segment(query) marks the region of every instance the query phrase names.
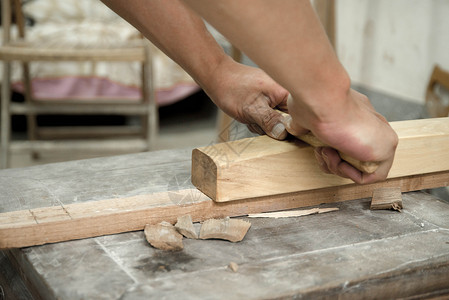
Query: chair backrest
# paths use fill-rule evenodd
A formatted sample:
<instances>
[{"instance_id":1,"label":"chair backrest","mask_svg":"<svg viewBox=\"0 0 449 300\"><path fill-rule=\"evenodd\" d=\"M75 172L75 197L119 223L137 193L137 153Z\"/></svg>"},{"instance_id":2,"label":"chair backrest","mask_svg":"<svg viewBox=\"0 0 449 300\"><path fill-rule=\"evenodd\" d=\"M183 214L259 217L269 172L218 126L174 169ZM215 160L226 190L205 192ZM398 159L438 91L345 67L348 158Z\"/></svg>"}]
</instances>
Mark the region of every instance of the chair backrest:
<instances>
[{"instance_id":1,"label":"chair backrest","mask_svg":"<svg viewBox=\"0 0 449 300\"><path fill-rule=\"evenodd\" d=\"M428 84L426 92L426 106L430 117L444 117L449 116L449 104L447 99L442 99L441 94L440 96L435 92L435 88L438 86L443 90L445 90L446 97L449 97L449 72L442 69L437 65L435 66Z\"/></svg>"},{"instance_id":2,"label":"chair backrest","mask_svg":"<svg viewBox=\"0 0 449 300\"><path fill-rule=\"evenodd\" d=\"M10 39L10 35L11 17L12 19L11 10L11 4L10 0L3 0L1 1L2 23L2 40L3 44L7 43Z\"/></svg>"},{"instance_id":3,"label":"chair backrest","mask_svg":"<svg viewBox=\"0 0 449 300\"><path fill-rule=\"evenodd\" d=\"M11 26L14 21L17 26L18 32L18 37L23 38L25 37L25 20L22 9L20 0L1 0L2 23L3 35L2 40L3 44L9 42L11 38Z\"/></svg>"}]
</instances>

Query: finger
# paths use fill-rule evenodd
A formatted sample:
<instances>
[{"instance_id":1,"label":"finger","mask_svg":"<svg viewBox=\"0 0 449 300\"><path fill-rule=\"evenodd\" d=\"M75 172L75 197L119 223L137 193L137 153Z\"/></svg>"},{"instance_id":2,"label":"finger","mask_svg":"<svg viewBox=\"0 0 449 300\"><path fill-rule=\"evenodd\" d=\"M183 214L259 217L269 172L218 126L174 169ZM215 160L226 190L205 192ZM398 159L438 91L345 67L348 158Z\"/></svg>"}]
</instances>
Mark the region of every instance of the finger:
<instances>
[{"instance_id":1,"label":"finger","mask_svg":"<svg viewBox=\"0 0 449 300\"><path fill-rule=\"evenodd\" d=\"M328 147L317 147L314 152L320 168L324 172L330 174L334 174L344 178L348 178L359 184L366 184L375 182L386 179L388 171L390 168L388 163L384 163L376 172L370 174L361 172L350 164L343 160L341 158L336 150L332 148Z\"/></svg>"},{"instance_id":2,"label":"finger","mask_svg":"<svg viewBox=\"0 0 449 300\"><path fill-rule=\"evenodd\" d=\"M320 169L324 172L329 174L333 174L337 175L341 177L348 178L352 180L356 183L362 184L363 183L362 174L361 172L348 163L340 159L339 158L339 162L332 162L333 158L329 159L329 156L325 156L328 161L330 165L334 164L333 169L334 167L334 171L329 170L328 164L325 160L322 155L317 155L316 153L316 156L319 161ZM323 165L321 165L320 160L324 161L323 162Z\"/></svg>"},{"instance_id":3,"label":"finger","mask_svg":"<svg viewBox=\"0 0 449 300\"><path fill-rule=\"evenodd\" d=\"M297 137L301 135L306 134L309 130L306 129L298 124L298 122L294 122L291 116L289 115L288 115L284 117L284 122L287 132ZM289 93L288 97L287 102L288 107L292 107L294 104L292 96Z\"/></svg>"},{"instance_id":4,"label":"finger","mask_svg":"<svg viewBox=\"0 0 449 300\"><path fill-rule=\"evenodd\" d=\"M360 184L364 183L363 177L363 173L344 160L342 160L338 153L335 149L328 147L324 147L322 151L322 156L330 172L334 174L344 178L348 178L352 180L356 183Z\"/></svg>"},{"instance_id":5,"label":"finger","mask_svg":"<svg viewBox=\"0 0 449 300\"><path fill-rule=\"evenodd\" d=\"M391 158L382 162L375 172L371 173L367 173L361 172L349 164L344 161L345 165L341 164L339 168L342 174L346 175L347 177L351 179L355 182L359 184L366 184L373 183L386 180L390 169L393 162L393 158Z\"/></svg>"},{"instance_id":6,"label":"finger","mask_svg":"<svg viewBox=\"0 0 449 300\"><path fill-rule=\"evenodd\" d=\"M340 174L342 175L342 177L348 178L352 180L356 183L361 184L363 183L363 173L348 163L344 161L342 161L338 166Z\"/></svg>"},{"instance_id":7,"label":"finger","mask_svg":"<svg viewBox=\"0 0 449 300\"><path fill-rule=\"evenodd\" d=\"M390 160L384 161L374 173L368 174L364 173L361 180L363 184L373 183L387 179L388 173L390 169L393 162L393 161L392 157Z\"/></svg>"},{"instance_id":8,"label":"finger","mask_svg":"<svg viewBox=\"0 0 449 300\"><path fill-rule=\"evenodd\" d=\"M277 107L283 110L287 108L287 100L289 93L286 89L281 86L276 82L269 77L270 80L265 81L265 85L263 88L263 94L267 96L269 102L269 106L273 108Z\"/></svg>"},{"instance_id":9,"label":"finger","mask_svg":"<svg viewBox=\"0 0 449 300\"><path fill-rule=\"evenodd\" d=\"M323 147L321 153L321 155L326 165L330 172L336 175L344 177L342 172L340 171L339 166L342 162L342 160L336 150L329 147Z\"/></svg>"},{"instance_id":10,"label":"finger","mask_svg":"<svg viewBox=\"0 0 449 300\"><path fill-rule=\"evenodd\" d=\"M323 147L318 147L314 149L314 151L315 157L318 163L320 169L325 173L329 174L331 173L327 167L327 165L323 158L321 154L322 148Z\"/></svg>"},{"instance_id":11,"label":"finger","mask_svg":"<svg viewBox=\"0 0 449 300\"><path fill-rule=\"evenodd\" d=\"M309 131L293 121L291 117L292 116L285 116L284 119L284 124L287 132L294 136L296 136L298 137L305 134L309 132Z\"/></svg>"},{"instance_id":12,"label":"finger","mask_svg":"<svg viewBox=\"0 0 449 300\"><path fill-rule=\"evenodd\" d=\"M276 106L276 110L277 109L283 112L288 113L288 109L287 102L283 102L285 103L282 103Z\"/></svg>"},{"instance_id":13,"label":"finger","mask_svg":"<svg viewBox=\"0 0 449 300\"><path fill-rule=\"evenodd\" d=\"M268 98L264 95L262 95L265 99L258 101L257 105L254 105L248 110L249 118L252 119L253 123L259 126L265 133L271 137L280 140L284 140L287 136L287 132L284 125L283 121L284 117L278 112L269 106L269 102Z\"/></svg>"},{"instance_id":14,"label":"finger","mask_svg":"<svg viewBox=\"0 0 449 300\"><path fill-rule=\"evenodd\" d=\"M260 135L265 135L265 132L256 124L248 124L247 126L250 131L254 133L256 133Z\"/></svg>"}]
</instances>

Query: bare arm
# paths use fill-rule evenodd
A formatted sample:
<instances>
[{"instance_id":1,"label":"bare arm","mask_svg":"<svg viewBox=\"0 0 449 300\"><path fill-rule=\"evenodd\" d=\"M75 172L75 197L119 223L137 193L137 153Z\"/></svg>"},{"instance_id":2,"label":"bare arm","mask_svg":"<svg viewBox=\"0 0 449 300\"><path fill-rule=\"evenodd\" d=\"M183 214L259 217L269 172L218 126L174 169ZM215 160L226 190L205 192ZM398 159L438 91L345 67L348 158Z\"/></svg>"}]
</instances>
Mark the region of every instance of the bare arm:
<instances>
[{"instance_id":1,"label":"bare arm","mask_svg":"<svg viewBox=\"0 0 449 300\"><path fill-rule=\"evenodd\" d=\"M397 137L384 118L375 112L366 97L350 89L350 79L335 55L308 0L285 0L281 1L263 0L184 0L195 10L213 25L264 69L271 78L262 71L235 63L227 57L206 30L200 18L177 0L135 0L131 1L115 0L103 0L106 4L126 19L186 70L203 88L218 106L238 120L254 127L258 127L273 137L282 139L285 135L282 119L272 108L279 106L285 107L289 90L292 97L288 102L288 110L293 119L284 123L291 134L298 135L310 130L319 138L333 148L318 149L315 154L323 171L350 178L359 183L373 182L386 178L392 163L397 142ZM363 174L341 160L334 148L362 161L378 161L383 164L374 174ZM286 90L271 79L280 83Z\"/></svg>"},{"instance_id":2,"label":"bare arm","mask_svg":"<svg viewBox=\"0 0 449 300\"><path fill-rule=\"evenodd\" d=\"M300 99L309 106L314 105L332 105L337 101L343 101L350 86L350 80L346 72L338 60L308 0L284 0L280 1L264 0L216 0L212 1L204 0L185 0L190 5L210 23L225 35L232 43L236 45L291 93L294 99ZM327 111L316 109L310 112L323 114Z\"/></svg>"},{"instance_id":3,"label":"bare arm","mask_svg":"<svg viewBox=\"0 0 449 300\"><path fill-rule=\"evenodd\" d=\"M116 0L103 0L103 2L129 22L190 74L221 109L239 121L257 128L275 138L281 139L286 137L286 132L282 122L282 117L271 108L282 104L286 106L288 92L269 77L261 70L236 63L226 54L207 30L202 19L182 2L177 0L134 0L130 1Z\"/></svg>"},{"instance_id":4,"label":"bare arm","mask_svg":"<svg viewBox=\"0 0 449 300\"><path fill-rule=\"evenodd\" d=\"M138 29L144 36L151 40L154 44L171 58L179 64L201 84L207 85L209 79L208 75L214 71L217 66L228 59L226 55L214 39L207 31L201 19L190 11L184 4L177 0L135 0L131 1L115 0L104 0L103 2Z\"/></svg>"},{"instance_id":5,"label":"bare arm","mask_svg":"<svg viewBox=\"0 0 449 300\"><path fill-rule=\"evenodd\" d=\"M366 183L385 179L392 164L397 142L397 136L382 116L376 113L366 97L350 89L350 79L334 53L312 8L309 0L284 0L280 1L264 0L185 0L190 6L242 50L273 78L290 92L292 97L287 106L292 119L287 125L287 129L293 134L298 135L309 130L325 143L361 161L381 161L381 167L374 174L363 174L341 160L334 150L330 148L320 149L316 152L318 161L324 171L350 178L359 183Z\"/></svg>"}]
</instances>

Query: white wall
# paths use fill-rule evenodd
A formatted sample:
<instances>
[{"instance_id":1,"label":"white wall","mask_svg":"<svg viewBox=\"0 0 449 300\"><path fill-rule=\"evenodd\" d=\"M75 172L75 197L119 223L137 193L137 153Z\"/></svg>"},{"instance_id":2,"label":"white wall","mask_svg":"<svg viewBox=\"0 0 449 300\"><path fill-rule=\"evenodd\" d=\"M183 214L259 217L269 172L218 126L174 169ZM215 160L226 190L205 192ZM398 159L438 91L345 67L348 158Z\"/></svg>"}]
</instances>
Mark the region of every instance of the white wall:
<instances>
[{"instance_id":1,"label":"white wall","mask_svg":"<svg viewBox=\"0 0 449 300\"><path fill-rule=\"evenodd\" d=\"M337 0L336 12L337 48L338 56L348 71L354 83L359 84L416 102L423 103L426 86L434 65L438 64L444 69L449 70L449 0Z\"/></svg>"}]
</instances>

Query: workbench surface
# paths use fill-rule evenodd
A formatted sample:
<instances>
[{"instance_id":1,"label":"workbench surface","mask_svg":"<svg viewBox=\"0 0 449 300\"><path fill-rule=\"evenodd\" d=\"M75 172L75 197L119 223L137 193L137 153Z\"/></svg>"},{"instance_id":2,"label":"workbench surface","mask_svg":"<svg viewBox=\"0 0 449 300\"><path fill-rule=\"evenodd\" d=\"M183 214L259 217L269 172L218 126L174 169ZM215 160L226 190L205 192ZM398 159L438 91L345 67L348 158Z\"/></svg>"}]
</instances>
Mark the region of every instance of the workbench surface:
<instances>
[{"instance_id":1,"label":"workbench surface","mask_svg":"<svg viewBox=\"0 0 449 300\"><path fill-rule=\"evenodd\" d=\"M297 296L298 297L384 298L417 296L428 297L449 293L449 204L423 192L411 192L403 195L404 208L402 212L369 210L370 198L323 205L319 207L339 207L339 211L324 214L282 219L252 219L243 217L251 222L252 226L244 240L238 243L215 240L196 240L184 239L184 250L177 252L166 252L152 248L146 241L141 231L12 250L3 252L22 274L31 291L46 299L261 299ZM0 212L4 212L56 205L123 197L168 191L176 194L177 190L192 188L190 181L190 150L169 150L61 163L18 169L0 170ZM227 267L230 262L238 263L240 269L235 273Z\"/></svg>"}]
</instances>

